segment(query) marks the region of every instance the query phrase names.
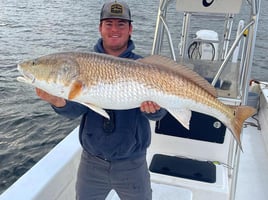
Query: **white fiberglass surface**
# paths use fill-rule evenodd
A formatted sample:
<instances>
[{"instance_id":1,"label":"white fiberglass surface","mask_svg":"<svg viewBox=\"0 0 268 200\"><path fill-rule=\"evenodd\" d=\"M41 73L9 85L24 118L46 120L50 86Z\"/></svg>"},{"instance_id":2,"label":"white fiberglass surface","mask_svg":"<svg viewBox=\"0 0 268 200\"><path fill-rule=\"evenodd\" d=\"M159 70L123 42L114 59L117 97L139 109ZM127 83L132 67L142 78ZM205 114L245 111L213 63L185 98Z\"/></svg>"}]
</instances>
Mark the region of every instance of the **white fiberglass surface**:
<instances>
[{"instance_id":1,"label":"white fiberglass surface","mask_svg":"<svg viewBox=\"0 0 268 200\"><path fill-rule=\"evenodd\" d=\"M238 179L236 192L236 196L235 200L250 200L254 199L259 200L266 200L268 195L268 155L261 132L255 127L249 126L244 129L242 143L244 152L241 153L240 160L239 170L238 175Z\"/></svg>"}]
</instances>

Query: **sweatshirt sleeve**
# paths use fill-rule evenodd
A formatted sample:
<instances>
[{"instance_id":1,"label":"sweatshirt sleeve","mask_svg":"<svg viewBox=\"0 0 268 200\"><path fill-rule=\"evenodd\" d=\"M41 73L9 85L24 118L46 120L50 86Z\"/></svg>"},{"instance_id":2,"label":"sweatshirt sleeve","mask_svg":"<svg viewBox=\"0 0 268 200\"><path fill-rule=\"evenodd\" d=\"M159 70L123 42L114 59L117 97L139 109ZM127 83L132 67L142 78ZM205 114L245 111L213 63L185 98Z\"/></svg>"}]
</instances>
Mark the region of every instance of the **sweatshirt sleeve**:
<instances>
[{"instance_id":1,"label":"sweatshirt sleeve","mask_svg":"<svg viewBox=\"0 0 268 200\"><path fill-rule=\"evenodd\" d=\"M51 105L55 112L61 115L71 119L74 119L84 114L90 109L85 106L76 102L66 100L66 105L63 107L57 107L53 105Z\"/></svg>"}]
</instances>

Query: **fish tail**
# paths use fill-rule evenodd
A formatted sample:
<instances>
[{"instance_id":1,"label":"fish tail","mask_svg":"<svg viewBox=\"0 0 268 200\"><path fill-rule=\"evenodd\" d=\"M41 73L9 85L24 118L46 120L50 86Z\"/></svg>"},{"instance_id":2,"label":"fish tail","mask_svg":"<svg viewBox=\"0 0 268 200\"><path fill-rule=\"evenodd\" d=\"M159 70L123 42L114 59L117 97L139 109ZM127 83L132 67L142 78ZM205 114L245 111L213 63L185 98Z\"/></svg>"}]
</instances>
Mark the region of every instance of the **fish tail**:
<instances>
[{"instance_id":1,"label":"fish tail","mask_svg":"<svg viewBox=\"0 0 268 200\"><path fill-rule=\"evenodd\" d=\"M230 126L231 131L235 138L238 143L239 146L242 151L243 151L240 138L241 133L244 121L255 114L256 113L256 109L252 107L248 106L230 106L234 111L234 117L231 121L231 128Z\"/></svg>"}]
</instances>

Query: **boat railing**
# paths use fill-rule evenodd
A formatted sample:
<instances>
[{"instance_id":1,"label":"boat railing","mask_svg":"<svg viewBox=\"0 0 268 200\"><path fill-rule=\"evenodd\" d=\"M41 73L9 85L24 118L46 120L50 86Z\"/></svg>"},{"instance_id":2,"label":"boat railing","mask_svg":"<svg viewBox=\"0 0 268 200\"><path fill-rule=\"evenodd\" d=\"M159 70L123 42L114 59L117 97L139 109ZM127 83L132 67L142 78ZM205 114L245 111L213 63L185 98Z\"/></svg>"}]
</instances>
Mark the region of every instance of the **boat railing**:
<instances>
[{"instance_id":1,"label":"boat railing","mask_svg":"<svg viewBox=\"0 0 268 200\"><path fill-rule=\"evenodd\" d=\"M176 61L181 62L191 62L187 54L190 44L189 32L191 24L191 18L199 19L205 17L218 20L222 19L224 22L224 28L221 41L207 40L195 39L195 41L206 43L219 43L219 55L217 59L213 60L215 66L218 66L218 70L215 74L211 83L214 87L225 69L233 65L229 63L234 62L233 57L238 55L236 51L235 56L234 53L242 40L243 42L243 48L239 49L240 53L241 63L237 65L240 68L237 75L234 80L237 84L237 95L234 100L240 99L241 103L245 104L247 99L247 91L248 87L244 84L247 84L249 80L249 75L252 63L252 53L256 35L257 17L259 13L258 4L259 6L259 1L250 1L250 19L236 35L234 41L230 44L233 31L233 23L236 13L227 13L227 7L220 11L218 9L216 14L211 11L208 13L198 12L194 9L190 7L187 11L183 11L183 22L181 32L180 41L178 45L178 49L175 48L174 42L177 38L173 39L171 29L174 28L168 24L168 8L175 1L169 0L160 0L160 2L156 24L155 33L152 51L152 54L161 54L163 49L164 37L166 35L168 47L170 51L169 56ZM238 11L242 0L233 1L231 8L235 2L236 7L235 11ZM183 5L180 11L185 7L185 1L177 0L177 6ZM241 29L240 24L237 29ZM175 32L176 37L179 35ZM229 96L225 96L226 98L230 98Z\"/></svg>"},{"instance_id":2,"label":"boat railing","mask_svg":"<svg viewBox=\"0 0 268 200\"><path fill-rule=\"evenodd\" d=\"M225 103L235 105L246 104L247 100L248 88L252 64L260 6L260 0L243 0L209 1L202 1L208 5L214 2L219 4L211 10L206 10L208 7L197 5L195 0L177 0L177 10L174 12L174 0L160 0L153 43L152 54L163 54L169 56L176 61L185 65L191 68L209 81L218 90L219 99ZM233 138L229 142L228 148L222 151L226 151L228 159L225 164L228 166L228 177L231 178L230 187L229 199L234 199L238 170L239 166L240 150ZM219 40L212 38L203 38L193 37L194 33L190 32L196 28L192 24L194 20L204 19L208 17L208 24L214 20L218 25L220 21L223 25L222 30ZM196 56L189 56L189 48L193 42L199 45L214 45L212 49L216 46L215 51L209 59ZM180 35L175 29L173 23L169 23L170 11L172 14L172 20L182 18ZM247 3L248 18L246 19L237 14L241 9L242 3ZM237 30L233 29L235 20L241 18L237 26ZM178 152L184 152L184 149L178 149ZM169 53L165 50L169 48ZM164 48L166 44L168 48Z\"/></svg>"}]
</instances>

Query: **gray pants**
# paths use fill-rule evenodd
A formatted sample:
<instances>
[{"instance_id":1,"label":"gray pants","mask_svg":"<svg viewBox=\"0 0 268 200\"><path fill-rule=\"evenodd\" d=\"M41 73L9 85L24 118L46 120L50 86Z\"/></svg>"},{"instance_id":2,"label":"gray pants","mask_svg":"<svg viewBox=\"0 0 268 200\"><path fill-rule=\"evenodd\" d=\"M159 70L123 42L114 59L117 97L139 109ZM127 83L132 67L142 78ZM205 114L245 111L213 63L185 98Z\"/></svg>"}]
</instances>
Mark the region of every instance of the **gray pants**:
<instances>
[{"instance_id":1,"label":"gray pants","mask_svg":"<svg viewBox=\"0 0 268 200\"><path fill-rule=\"evenodd\" d=\"M121 200L152 200L152 192L150 182L150 177L145 156L131 160L115 161L109 162L96 157L89 154L83 151L78 172L76 187L76 200L104 200L112 188L115 190L119 196Z\"/></svg>"}]
</instances>

